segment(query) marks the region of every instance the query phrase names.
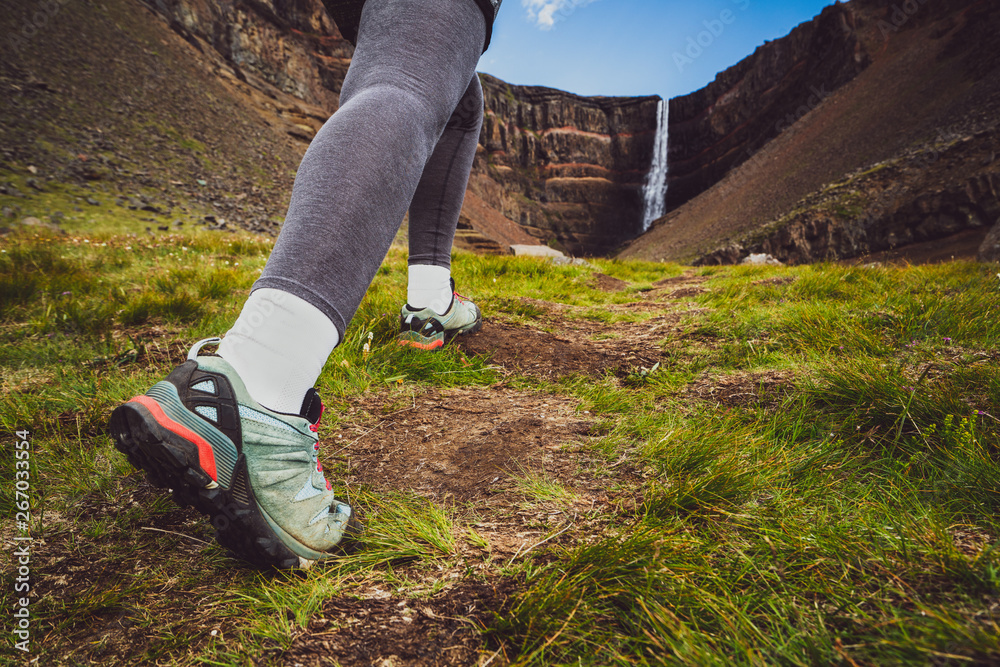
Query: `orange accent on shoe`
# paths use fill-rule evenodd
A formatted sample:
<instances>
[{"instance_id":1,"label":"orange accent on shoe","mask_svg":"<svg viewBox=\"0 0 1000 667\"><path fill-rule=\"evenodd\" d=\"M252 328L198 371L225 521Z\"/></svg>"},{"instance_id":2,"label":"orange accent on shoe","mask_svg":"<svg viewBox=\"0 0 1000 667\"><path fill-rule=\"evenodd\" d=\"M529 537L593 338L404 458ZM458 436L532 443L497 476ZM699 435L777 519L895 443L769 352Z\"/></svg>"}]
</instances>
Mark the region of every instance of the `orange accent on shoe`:
<instances>
[{"instance_id":1,"label":"orange accent on shoe","mask_svg":"<svg viewBox=\"0 0 1000 667\"><path fill-rule=\"evenodd\" d=\"M399 345L409 346L424 350L434 350L444 346L444 341L440 340L436 340L426 344L408 340L398 340Z\"/></svg>"},{"instance_id":2,"label":"orange accent on shoe","mask_svg":"<svg viewBox=\"0 0 1000 667\"><path fill-rule=\"evenodd\" d=\"M218 481L213 449L207 441L195 432L169 418L155 400L145 395L140 395L132 398L129 402L136 402L146 407L160 426L192 442L197 446L199 453L199 465L214 481Z\"/></svg>"}]
</instances>

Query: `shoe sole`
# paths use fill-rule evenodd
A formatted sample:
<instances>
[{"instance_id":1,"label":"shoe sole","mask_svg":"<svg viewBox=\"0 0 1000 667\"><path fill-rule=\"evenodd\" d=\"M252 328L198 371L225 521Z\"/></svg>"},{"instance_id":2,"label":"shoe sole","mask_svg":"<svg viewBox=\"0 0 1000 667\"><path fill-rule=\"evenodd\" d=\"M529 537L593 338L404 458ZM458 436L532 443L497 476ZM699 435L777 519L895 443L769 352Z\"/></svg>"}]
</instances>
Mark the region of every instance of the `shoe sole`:
<instances>
[{"instance_id":1,"label":"shoe sole","mask_svg":"<svg viewBox=\"0 0 1000 667\"><path fill-rule=\"evenodd\" d=\"M109 426L116 448L125 454L132 465L145 471L149 480L155 487L172 489L174 501L183 506L191 506L210 518L218 542L239 558L255 565L285 569L310 567L315 561L297 555L280 540L269 525L256 502L248 477L245 457L240 455L235 466L230 490L219 486L200 465L199 446L177 431L177 424L161 413L160 422L146 403L156 403L147 396L134 399L116 408L112 413Z\"/></svg>"},{"instance_id":2,"label":"shoe sole","mask_svg":"<svg viewBox=\"0 0 1000 667\"><path fill-rule=\"evenodd\" d=\"M412 347L420 350L427 351L437 350L443 348L445 344L460 335L464 335L478 332L482 328L483 322L481 317L471 325L466 328L443 332L440 337L426 337L421 335L416 331L401 331L398 338L398 344L402 346Z\"/></svg>"}]
</instances>

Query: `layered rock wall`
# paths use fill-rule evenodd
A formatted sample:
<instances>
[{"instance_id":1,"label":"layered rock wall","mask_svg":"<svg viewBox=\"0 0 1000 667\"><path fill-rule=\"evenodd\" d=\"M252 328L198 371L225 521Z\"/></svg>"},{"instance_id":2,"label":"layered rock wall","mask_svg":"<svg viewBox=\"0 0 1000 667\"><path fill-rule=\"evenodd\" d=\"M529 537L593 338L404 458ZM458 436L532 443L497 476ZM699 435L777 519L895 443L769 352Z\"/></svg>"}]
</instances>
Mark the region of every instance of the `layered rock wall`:
<instances>
[{"instance_id":1,"label":"layered rock wall","mask_svg":"<svg viewBox=\"0 0 1000 667\"><path fill-rule=\"evenodd\" d=\"M570 253L585 255L602 254L641 232L642 189L652 158L658 97L621 98L583 97L550 88L511 85L488 75L481 75L486 101L486 115L470 189L541 242L555 241Z\"/></svg>"},{"instance_id":2,"label":"layered rock wall","mask_svg":"<svg viewBox=\"0 0 1000 667\"><path fill-rule=\"evenodd\" d=\"M354 48L342 37L319 0L142 0L167 18L174 29L200 50L206 44L225 59L239 77L257 77L285 93L310 104L332 110L338 106L340 88Z\"/></svg>"}]
</instances>

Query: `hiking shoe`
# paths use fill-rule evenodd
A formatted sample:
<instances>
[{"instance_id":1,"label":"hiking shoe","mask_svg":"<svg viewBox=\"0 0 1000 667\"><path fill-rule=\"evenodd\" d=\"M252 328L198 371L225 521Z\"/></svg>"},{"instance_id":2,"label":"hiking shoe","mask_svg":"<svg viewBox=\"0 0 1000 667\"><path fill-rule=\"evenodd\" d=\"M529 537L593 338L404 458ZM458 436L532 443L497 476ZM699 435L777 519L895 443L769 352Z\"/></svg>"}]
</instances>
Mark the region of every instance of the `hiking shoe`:
<instances>
[{"instance_id":1,"label":"hiking shoe","mask_svg":"<svg viewBox=\"0 0 1000 667\"><path fill-rule=\"evenodd\" d=\"M331 558L344 538L360 532L350 506L336 499L318 461L318 423L324 408L314 388L307 393L299 416L274 412L253 401L235 370L220 356L197 356L203 346L222 342L218 337L197 342L188 354L188 360L142 395L133 398L113 411L109 428L116 447L157 486L172 488L174 500L182 506L190 505L211 518L218 542L239 557L256 565L284 568L309 567L316 561Z\"/></svg>"},{"instance_id":2,"label":"hiking shoe","mask_svg":"<svg viewBox=\"0 0 1000 667\"><path fill-rule=\"evenodd\" d=\"M400 325L399 344L410 346L424 350L434 350L443 347L446 342L455 336L478 331L482 325L482 315L476 304L454 291L454 278L451 282L453 294L452 304L444 315L440 315L430 308L415 309L407 304L402 307L400 317Z\"/></svg>"}]
</instances>

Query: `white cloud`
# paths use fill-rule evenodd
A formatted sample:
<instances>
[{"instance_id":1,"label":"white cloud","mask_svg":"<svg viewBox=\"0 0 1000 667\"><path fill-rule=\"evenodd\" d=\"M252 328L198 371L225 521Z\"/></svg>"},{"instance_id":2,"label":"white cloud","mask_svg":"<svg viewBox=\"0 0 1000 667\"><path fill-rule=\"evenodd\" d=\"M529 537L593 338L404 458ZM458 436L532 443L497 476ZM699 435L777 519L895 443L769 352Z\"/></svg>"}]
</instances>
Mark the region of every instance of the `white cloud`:
<instances>
[{"instance_id":1,"label":"white cloud","mask_svg":"<svg viewBox=\"0 0 1000 667\"><path fill-rule=\"evenodd\" d=\"M578 8L589 4L597 0L521 0L522 6L526 8L528 19L536 24L541 30L548 30L552 28L556 21L566 17Z\"/></svg>"}]
</instances>

